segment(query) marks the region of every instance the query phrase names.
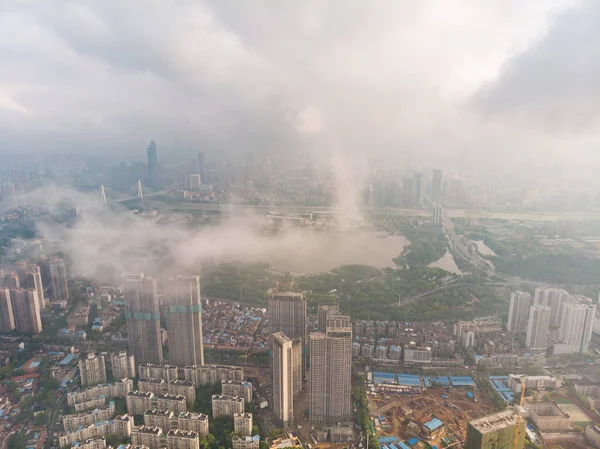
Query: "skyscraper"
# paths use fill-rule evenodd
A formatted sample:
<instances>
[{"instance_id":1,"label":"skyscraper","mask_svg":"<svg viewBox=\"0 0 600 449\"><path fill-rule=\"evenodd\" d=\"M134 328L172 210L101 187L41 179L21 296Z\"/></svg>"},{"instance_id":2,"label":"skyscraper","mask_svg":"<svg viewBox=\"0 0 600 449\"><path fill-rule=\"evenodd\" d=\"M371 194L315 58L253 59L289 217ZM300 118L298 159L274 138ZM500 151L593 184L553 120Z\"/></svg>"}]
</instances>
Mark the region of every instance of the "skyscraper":
<instances>
[{"instance_id":1,"label":"skyscraper","mask_svg":"<svg viewBox=\"0 0 600 449\"><path fill-rule=\"evenodd\" d=\"M150 363L161 364L163 360L162 347L162 341L160 329L160 319L156 279L140 274L123 274L123 286L126 306L125 311L129 344L129 354L134 355L135 363Z\"/></svg>"},{"instance_id":2,"label":"skyscraper","mask_svg":"<svg viewBox=\"0 0 600 449\"><path fill-rule=\"evenodd\" d=\"M149 146L147 149L147 157L148 177L148 181L150 186L154 189L158 189L160 186L160 170L158 162L157 154L157 150L155 141L151 141Z\"/></svg>"},{"instance_id":3,"label":"skyscraper","mask_svg":"<svg viewBox=\"0 0 600 449\"><path fill-rule=\"evenodd\" d=\"M307 344L306 327L306 302L302 293L288 292L283 293L276 293L271 296L268 303L270 335L281 332L291 339L302 338L303 353L302 372L302 378L306 379L306 348Z\"/></svg>"},{"instance_id":4,"label":"skyscraper","mask_svg":"<svg viewBox=\"0 0 600 449\"><path fill-rule=\"evenodd\" d=\"M16 209L18 206L17 198L15 189L15 185L12 183L4 183L0 185L0 210L5 210Z\"/></svg>"},{"instance_id":5,"label":"skyscraper","mask_svg":"<svg viewBox=\"0 0 600 449\"><path fill-rule=\"evenodd\" d=\"M521 291L516 291L511 294L507 327L508 330L514 332L525 332L527 329L527 323L529 312L531 297L529 293Z\"/></svg>"},{"instance_id":6,"label":"skyscraper","mask_svg":"<svg viewBox=\"0 0 600 449\"><path fill-rule=\"evenodd\" d=\"M90 353L86 357L81 359L78 364L80 374L81 386L96 385L101 383L105 383L107 379L106 374L105 361L104 356Z\"/></svg>"},{"instance_id":7,"label":"skyscraper","mask_svg":"<svg viewBox=\"0 0 600 449\"><path fill-rule=\"evenodd\" d=\"M302 372L303 352L302 339L298 338L292 340L292 366L293 386L293 390L294 398L301 392L302 388L302 380L303 382Z\"/></svg>"},{"instance_id":8,"label":"skyscraper","mask_svg":"<svg viewBox=\"0 0 600 449\"><path fill-rule=\"evenodd\" d=\"M16 289L20 288L20 282L18 274L16 271L6 271L2 270L0 273L2 276L1 283L3 287L11 289Z\"/></svg>"},{"instance_id":9,"label":"skyscraper","mask_svg":"<svg viewBox=\"0 0 600 449\"><path fill-rule=\"evenodd\" d=\"M339 313L339 305L319 305L318 310L318 332L324 333L326 332L327 320L328 315L335 313Z\"/></svg>"},{"instance_id":10,"label":"skyscraper","mask_svg":"<svg viewBox=\"0 0 600 449\"><path fill-rule=\"evenodd\" d=\"M206 182L205 167L205 157L204 152L198 152L198 173L201 177L201 182Z\"/></svg>"},{"instance_id":11,"label":"skyscraper","mask_svg":"<svg viewBox=\"0 0 600 449\"><path fill-rule=\"evenodd\" d=\"M562 319L559 330L559 340L568 348L563 348L563 352L574 352L587 353L592 336L596 310L596 305L592 303L592 299L581 296L573 296L570 300L563 303L562 312Z\"/></svg>"},{"instance_id":12,"label":"skyscraper","mask_svg":"<svg viewBox=\"0 0 600 449\"><path fill-rule=\"evenodd\" d=\"M273 361L272 365L273 373L273 404L275 416L281 423L286 428L293 419L293 398L294 394L293 381L293 367L292 340L282 333L278 332L272 335L273 347Z\"/></svg>"},{"instance_id":13,"label":"skyscraper","mask_svg":"<svg viewBox=\"0 0 600 449\"><path fill-rule=\"evenodd\" d=\"M442 195L442 191L443 171L440 169L433 169L432 180L431 191L433 199L439 199Z\"/></svg>"},{"instance_id":14,"label":"skyscraper","mask_svg":"<svg viewBox=\"0 0 600 449\"><path fill-rule=\"evenodd\" d=\"M528 324L526 338L526 347L533 349L545 349L547 346L547 341L548 329L550 321L551 309L549 306L535 305L531 307L528 320Z\"/></svg>"},{"instance_id":15,"label":"skyscraper","mask_svg":"<svg viewBox=\"0 0 600 449\"><path fill-rule=\"evenodd\" d=\"M422 205L424 200L424 195L425 187L424 174L421 172L416 172L414 179L414 200L417 205Z\"/></svg>"},{"instance_id":16,"label":"skyscraper","mask_svg":"<svg viewBox=\"0 0 600 449\"><path fill-rule=\"evenodd\" d=\"M173 294L169 295L168 312L168 325L169 360L170 364L180 366L204 365L201 305L199 276L178 276L175 281Z\"/></svg>"},{"instance_id":17,"label":"skyscraper","mask_svg":"<svg viewBox=\"0 0 600 449\"><path fill-rule=\"evenodd\" d=\"M38 265L20 264L19 267L19 279L21 287L28 289L35 289L37 294L41 311L45 309L45 300L40 267Z\"/></svg>"},{"instance_id":18,"label":"skyscraper","mask_svg":"<svg viewBox=\"0 0 600 449\"><path fill-rule=\"evenodd\" d=\"M0 288L0 332L5 332L7 333L15 329L15 324L12 305L11 297L10 292L8 288Z\"/></svg>"},{"instance_id":19,"label":"skyscraper","mask_svg":"<svg viewBox=\"0 0 600 449\"><path fill-rule=\"evenodd\" d=\"M570 299L570 295L566 290L553 287L538 287L535 289L534 300L534 304L543 305L548 305L551 309L551 316L550 320L551 324L558 325L561 323L561 318L562 304Z\"/></svg>"},{"instance_id":20,"label":"skyscraper","mask_svg":"<svg viewBox=\"0 0 600 449\"><path fill-rule=\"evenodd\" d=\"M311 368L310 391L310 421L317 424L332 424L348 422L352 417L351 403L352 336L349 317L336 315L328 318L326 333L312 333L310 337L310 352Z\"/></svg>"},{"instance_id":21,"label":"skyscraper","mask_svg":"<svg viewBox=\"0 0 600 449\"><path fill-rule=\"evenodd\" d=\"M35 334L41 333L42 327L39 304L36 291L28 289L20 289L10 290L10 295L13 309L13 313L15 325L15 329L20 332Z\"/></svg>"},{"instance_id":22,"label":"skyscraper","mask_svg":"<svg viewBox=\"0 0 600 449\"><path fill-rule=\"evenodd\" d=\"M69 301L69 294L66 269L65 264L63 259L54 256L49 262L49 267L52 285L52 289L54 300L59 301Z\"/></svg>"},{"instance_id":23,"label":"skyscraper","mask_svg":"<svg viewBox=\"0 0 600 449\"><path fill-rule=\"evenodd\" d=\"M434 209L432 218L432 222L435 224L442 224L443 216L443 207L439 204L434 207Z\"/></svg>"}]
</instances>

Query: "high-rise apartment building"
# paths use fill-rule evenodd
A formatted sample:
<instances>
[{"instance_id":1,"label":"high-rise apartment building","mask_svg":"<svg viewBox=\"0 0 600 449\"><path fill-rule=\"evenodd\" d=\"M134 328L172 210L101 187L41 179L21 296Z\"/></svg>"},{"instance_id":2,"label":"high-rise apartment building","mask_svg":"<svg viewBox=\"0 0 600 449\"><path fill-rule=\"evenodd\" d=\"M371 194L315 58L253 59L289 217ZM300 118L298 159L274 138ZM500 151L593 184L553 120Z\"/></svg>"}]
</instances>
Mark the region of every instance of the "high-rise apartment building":
<instances>
[{"instance_id":1,"label":"high-rise apartment building","mask_svg":"<svg viewBox=\"0 0 600 449\"><path fill-rule=\"evenodd\" d=\"M252 385L249 381L227 380L221 380L221 391L223 395L234 396L238 396L243 398L246 404L251 404L253 396Z\"/></svg>"},{"instance_id":2,"label":"high-rise apartment building","mask_svg":"<svg viewBox=\"0 0 600 449\"><path fill-rule=\"evenodd\" d=\"M498 413L468 422L464 449L497 449L506 448L523 449L526 435L525 428L526 420L523 419L517 424L517 415L512 410ZM517 432L517 425L518 425L518 438L515 446L514 444L515 436Z\"/></svg>"},{"instance_id":3,"label":"high-rise apartment building","mask_svg":"<svg viewBox=\"0 0 600 449\"><path fill-rule=\"evenodd\" d=\"M179 429L171 429L167 434L167 449L199 449L199 436L197 432L191 431L187 431Z\"/></svg>"},{"instance_id":4,"label":"high-rise apartment building","mask_svg":"<svg viewBox=\"0 0 600 449\"><path fill-rule=\"evenodd\" d=\"M208 416L204 414L200 413L184 412L186 413L180 413L177 418L177 428L184 430L191 430L197 432L200 436L205 436L209 434L209 423Z\"/></svg>"},{"instance_id":5,"label":"high-rise apartment building","mask_svg":"<svg viewBox=\"0 0 600 449\"><path fill-rule=\"evenodd\" d=\"M134 355L136 363L152 363L161 364L163 360L162 345L162 338L160 330L160 319L157 286L156 280L143 274L123 274L123 287L126 305L125 312L129 344L129 353Z\"/></svg>"},{"instance_id":6,"label":"high-rise apartment building","mask_svg":"<svg viewBox=\"0 0 600 449\"><path fill-rule=\"evenodd\" d=\"M529 293L521 291L516 291L511 294L507 327L508 330L514 332L525 332L527 329L527 320L528 320L531 298Z\"/></svg>"},{"instance_id":7,"label":"high-rise apartment building","mask_svg":"<svg viewBox=\"0 0 600 449\"><path fill-rule=\"evenodd\" d=\"M2 288L15 289L21 288L19 277L17 272L15 271L0 270L1 278L0 280Z\"/></svg>"},{"instance_id":8,"label":"high-rise apartment building","mask_svg":"<svg viewBox=\"0 0 600 449\"><path fill-rule=\"evenodd\" d=\"M306 301L302 293L287 292L273 294L268 303L270 335L281 332L290 339L294 339L298 338L302 339L303 352L302 375L303 380L306 376L306 354L307 338L306 315L307 317Z\"/></svg>"},{"instance_id":9,"label":"high-rise apartment building","mask_svg":"<svg viewBox=\"0 0 600 449\"><path fill-rule=\"evenodd\" d=\"M52 291L54 300L59 301L69 301L69 293L65 263L63 259L56 257L54 257L49 260L49 270L51 278Z\"/></svg>"},{"instance_id":10,"label":"high-rise apartment building","mask_svg":"<svg viewBox=\"0 0 600 449\"><path fill-rule=\"evenodd\" d=\"M561 348L563 353L574 352L587 353L592 336L596 311L596 305L592 303L592 299L581 296L572 296L570 300L563 303L561 310L561 321L559 331L559 339L566 348Z\"/></svg>"},{"instance_id":11,"label":"high-rise apartment building","mask_svg":"<svg viewBox=\"0 0 600 449\"><path fill-rule=\"evenodd\" d=\"M18 263L18 271L20 286L23 288L36 290L41 311L45 309L45 303L44 288L42 283L42 279L40 267L34 264L31 265L26 263Z\"/></svg>"},{"instance_id":12,"label":"high-rise apartment building","mask_svg":"<svg viewBox=\"0 0 600 449\"><path fill-rule=\"evenodd\" d=\"M198 168L198 174L200 174L202 183L203 182L207 182L206 176L205 173L205 156L204 152L198 152L198 164L197 162Z\"/></svg>"},{"instance_id":13,"label":"high-rise apartment building","mask_svg":"<svg viewBox=\"0 0 600 449\"><path fill-rule=\"evenodd\" d=\"M303 350L302 339L296 338L292 340L292 367L293 385L293 389L294 399L302 390L302 383L303 379L302 374L303 354Z\"/></svg>"},{"instance_id":14,"label":"high-rise apartment building","mask_svg":"<svg viewBox=\"0 0 600 449\"><path fill-rule=\"evenodd\" d=\"M273 359L272 363L273 375L273 405L275 417L279 420L284 427L287 427L293 419L293 399L294 395L293 374L293 353L292 349L293 341L280 331L272 335L273 347Z\"/></svg>"},{"instance_id":15,"label":"high-rise apartment building","mask_svg":"<svg viewBox=\"0 0 600 449\"><path fill-rule=\"evenodd\" d=\"M15 322L14 317L11 296L9 288L0 288L0 332L8 333L15 329Z\"/></svg>"},{"instance_id":16,"label":"high-rise apartment building","mask_svg":"<svg viewBox=\"0 0 600 449\"><path fill-rule=\"evenodd\" d=\"M15 290L10 290L10 294L13 310L13 314L15 325L15 329L20 332L35 334L41 333L42 327L39 304L36 291L20 288Z\"/></svg>"},{"instance_id":17,"label":"high-rise apartment building","mask_svg":"<svg viewBox=\"0 0 600 449\"><path fill-rule=\"evenodd\" d=\"M135 370L135 357L132 355L128 355L126 351L122 351L118 353L111 354L111 361L113 378L116 379L131 378L135 378L136 375Z\"/></svg>"},{"instance_id":18,"label":"high-rise apartment building","mask_svg":"<svg viewBox=\"0 0 600 449\"><path fill-rule=\"evenodd\" d=\"M252 434L253 421L253 417L251 413L237 413L233 415L234 421L234 432L243 436L251 436Z\"/></svg>"},{"instance_id":19,"label":"high-rise apartment building","mask_svg":"<svg viewBox=\"0 0 600 449\"><path fill-rule=\"evenodd\" d=\"M526 338L526 347L533 349L543 349L547 347L547 338L550 321L551 309L549 306L535 305L531 307L528 320L528 324Z\"/></svg>"},{"instance_id":20,"label":"high-rise apartment building","mask_svg":"<svg viewBox=\"0 0 600 449\"><path fill-rule=\"evenodd\" d=\"M138 446L145 446L150 449L161 449L163 440L165 439L162 429L158 427L149 427L142 425L143 426L134 427L131 432L131 444Z\"/></svg>"},{"instance_id":21,"label":"high-rise apartment building","mask_svg":"<svg viewBox=\"0 0 600 449\"><path fill-rule=\"evenodd\" d=\"M202 366L194 365L184 367L184 376L185 380L191 381L198 386L201 385L212 384L220 382L224 380L231 380L242 381L244 378L244 371L243 367L216 365L208 365Z\"/></svg>"},{"instance_id":22,"label":"high-rise apartment building","mask_svg":"<svg viewBox=\"0 0 600 449\"><path fill-rule=\"evenodd\" d=\"M442 195L443 175L443 171L440 169L433 169L432 177L431 192L433 198L436 199L440 198Z\"/></svg>"},{"instance_id":23,"label":"high-rise apartment building","mask_svg":"<svg viewBox=\"0 0 600 449\"><path fill-rule=\"evenodd\" d=\"M441 225L443 220L443 207L439 204L434 207L432 218L432 221L434 224Z\"/></svg>"},{"instance_id":24,"label":"high-rise apartment building","mask_svg":"<svg viewBox=\"0 0 600 449\"><path fill-rule=\"evenodd\" d=\"M0 185L0 211L4 211L18 208L18 203L15 189L15 185L12 183L4 183Z\"/></svg>"},{"instance_id":25,"label":"high-rise apartment building","mask_svg":"<svg viewBox=\"0 0 600 449\"><path fill-rule=\"evenodd\" d=\"M81 386L94 385L105 383L107 379L105 365L105 360L103 355L97 355L93 353L89 353L86 357L81 359L78 364L80 372Z\"/></svg>"},{"instance_id":26,"label":"high-rise apartment building","mask_svg":"<svg viewBox=\"0 0 600 449\"><path fill-rule=\"evenodd\" d=\"M318 332L326 333L327 319L328 315L333 314L339 314L339 305L319 305L318 310Z\"/></svg>"},{"instance_id":27,"label":"high-rise apartment building","mask_svg":"<svg viewBox=\"0 0 600 449\"><path fill-rule=\"evenodd\" d=\"M561 322L561 318L562 304L570 299L570 294L566 290L554 287L538 287L535 289L534 300L534 304L541 305L546 305L550 307L551 311L550 323L554 325L559 325Z\"/></svg>"},{"instance_id":28,"label":"high-rise apartment building","mask_svg":"<svg viewBox=\"0 0 600 449\"><path fill-rule=\"evenodd\" d=\"M326 334L320 333L311 333L310 342L311 376L310 387L310 404L311 422L318 424L333 424L347 422L351 419L351 378L352 356L352 330L348 317L333 316L328 318Z\"/></svg>"},{"instance_id":29,"label":"high-rise apartment building","mask_svg":"<svg viewBox=\"0 0 600 449\"><path fill-rule=\"evenodd\" d=\"M201 308L200 285L199 276L178 276L174 282L173 292L169 295L168 312L168 327L169 359L171 364L182 367L187 366L204 364Z\"/></svg>"},{"instance_id":30,"label":"high-rise apartment building","mask_svg":"<svg viewBox=\"0 0 600 449\"><path fill-rule=\"evenodd\" d=\"M414 202L418 205L422 205L424 200L425 188L425 180L423 172L417 172L414 176Z\"/></svg>"}]
</instances>

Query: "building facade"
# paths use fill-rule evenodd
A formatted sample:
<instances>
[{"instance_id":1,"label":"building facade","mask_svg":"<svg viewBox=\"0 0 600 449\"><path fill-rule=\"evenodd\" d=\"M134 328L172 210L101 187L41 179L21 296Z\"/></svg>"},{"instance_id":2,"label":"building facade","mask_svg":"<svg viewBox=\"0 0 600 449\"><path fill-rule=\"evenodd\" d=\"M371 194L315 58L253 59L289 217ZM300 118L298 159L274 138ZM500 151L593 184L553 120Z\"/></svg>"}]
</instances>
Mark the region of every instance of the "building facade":
<instances>
[{"instance_id":1,"label":"building facade","mask_svg":"<svg viewBox=\"0 0 600 449\"><path fill-rule=\"evenodd\" d=\"M184 430L190 430L196 432L201 436L206 436L209 432L209 420L207 415L200 413L196 413L186 412L180 414L177 418L177 428Z\"/></svg>"},{"instance_id":2,"label":"building facade","mask_svg":"<svg viewBox=\"0 0 600 449\"><path fill-rule=\"evenodd\" d=\"M53 299L56 301L69 301L70 296L68 287L66 267L63 259L57 257L53 257L48 261L52 287Z\"/></svg>"},{"instance_id":3,"label":"building facade","mask_svg":"<svg viewBox=\"0 0 600 449\"><path fill-rule=\"evenodd\" d=\"M246 404L251 404L253 397L252 384L248 381L226 380L222 380L221 383L222 390L222 394L232 396L238 396L243 398Z\"/></svg>"},{"instance_id":4,"label":"building facade","mask_svg":"<svg viewBox=\"0 0 600 449\"><path fill-rule=\"evenodd\" d=\"M118 352L120 353L111 354L111 362L112 368L113 378L117 379L130 378L135 378L136 374L135 369L135 358L133 355L129 355L124 351Z\"/></svg>"},{"instance_id":5,"label":"building facade","mask_svg":"<svg viewBox=\"0 0 600 449\"><path fill-rule=\"evenodd\" d=\"M122 279L125 298L125 314L129 344L129 354L134 355L136 363L150 363L161 364L163 360L162 343L157 285L156 280L143 274L124 274Z\"/></svg>"},{"instance_id":6,"label":"building facade","mask_svg":"<svg viewBox=\"0 0 600 449\"><path fill-rule=\"evenodd\" d=\"M235 413L233 417L234 419L234 433L244 436L251 436L252 434L253 421L253 417L251 413Z\"/></svg>"},{"instance_id":7,"label":"building facade","mask_svg":"<svg viewBox=\"0 0 600 449\"><path fill-rule=\"evenodd\" d=\"M32 289L25 289L20 288L9 291L13 310L13 315L16 331L31 334L37 334L41 333L42 329L41 315L39 303L36 290Z\"/></svg>"},{"instance_id":8,"label":"building facade","mask_svg":"<svg viewBox=\"0 0 600 449\"><path fill-rule=\"evenodd\" d=\"M531 297L529 293L521 291L515 291L511 295L508 320L507 325L507 329L512 332L525 332L527 329L527 322L529 314L529 310L531 301Z\"/></svg>"},{"instance_id":9,"label":"building facade","mask_svg":"<svg viewBox=\"0 0 600 449\"><path fill-rule=\"evenodd\" d=\"M235 413L244 413L244 401L242 398L238 397L222 395L212 395L212 410L213 418L216 418L220 416L229 416L233 417Z\"/></svg>"},{"instance_id":10,"label":"building facade","mask_svg":"<svg viewBox=\"0 0 600 449\"><path fill-rule=\"evenodd\" d=\"M464 449L490 449L494 448L498 449L505 448L523 449L525 440L525 426L526 420L521 420L519 424L519 435L516 446L514 444L515 435L517 430L517 415L512 411L506 411L498 413L468 422Z\"/></svg>"},{"instance_id":11,"label":"building facade","mask_svg":"<svg viewBox=\"0 0 600 449\"><path fill-rule=\"evenodd\" d=\"M98 355L94 353L89 353L85 358L81 359L78 363L80 374L81 386L95 385L105 383L107 379L106 375L105 360L103 355Z\"/></svg>"},{"instance_id":12,"label":"building facade","mask_svg":"<svg viewBox=\"0 0 600 449\"><path fill-rule=\"evenodd\" d=\"M184 377L186 381L192 381L196 386L218 383L224 380L233 380L242 381L244 378L244 371L242 367L218 365L210 365L200 366L196 365L194 366L186 366L184 369Z\"/></svg>"},{"instance_id":13,"label":"building facade","mask_svg":"<svg viewBox=\"0 0 600 449\"><path fill-rule=\"evenodd\" d=\"M526 338L526 347L533 349L545 349L547 346L547 338L550 321L551 310L550 307L541 305L535 305L530 308Z\"/></svg>"},{"instance_id":14,"label":"building facade","mask_svg":"<svg viewBox=\"0 0 600 449\"><path fill-rule=\"evenodd\" d=\"M168 299L168 313L169 357L170 363L181 367L204 364L200 286L199 276L177 276Z\"/></svg>"},{"instance_id":15,"label":"building facade","mask_svg":"<svg viewBox=\"0 0 600 449\"><path fill-rule=\"evenodd\" d=\"M285 428L293 419L293 403L294 393L293 370L293 353L292 348L293 344L291 339L281 332L278 332L272 335L273 359L272 363L273 395L273 406L275 416Z\"/></svg>"}]
</instances>

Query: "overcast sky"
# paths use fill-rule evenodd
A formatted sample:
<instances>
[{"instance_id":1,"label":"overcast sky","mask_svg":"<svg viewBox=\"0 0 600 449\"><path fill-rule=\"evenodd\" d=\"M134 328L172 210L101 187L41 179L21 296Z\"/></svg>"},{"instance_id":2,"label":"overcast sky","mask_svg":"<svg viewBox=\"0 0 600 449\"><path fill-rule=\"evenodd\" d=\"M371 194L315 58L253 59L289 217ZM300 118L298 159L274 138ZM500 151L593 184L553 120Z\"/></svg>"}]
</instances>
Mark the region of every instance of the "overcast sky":
<instances>
[{"instance_id":1,"label":"overcast sky","mask_svg":"<svg viewBox=\"0 0 600 449\"><path fill-rule=\"evenodd\" d=\"M600 77L600 3L596 0L331 0L208 1L74 0L0 0L0 151L62 151L131 154L144 149L151 138L158 141L159 149L226 151L283 151L305 147L317 152L332 144L348 152L391 155L400 162L409 157L418 164L431 166L432 155L439 164L470 165L472 161L485 161L497 167L527 166L535 168L570 165L588 170L599 169L600 151L597 138L600 91L595 84Z\"/></svg>"}]
</instances>

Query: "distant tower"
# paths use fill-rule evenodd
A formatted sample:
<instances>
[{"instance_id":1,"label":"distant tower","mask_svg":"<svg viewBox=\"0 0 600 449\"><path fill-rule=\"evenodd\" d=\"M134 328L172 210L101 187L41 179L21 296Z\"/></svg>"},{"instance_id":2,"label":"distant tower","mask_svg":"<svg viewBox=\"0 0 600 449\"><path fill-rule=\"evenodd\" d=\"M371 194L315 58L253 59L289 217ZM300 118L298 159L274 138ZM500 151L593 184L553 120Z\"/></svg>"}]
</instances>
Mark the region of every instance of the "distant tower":
<instances>
[{"instance_id":1,"label":"distant tower","mask_svg":"<svg viewBox=\"0 0 600 449\"><path fill-rule=\"evenodd\" d=\"M0 185L0 205L3 207L1 208L6 210L10 209L17 209L18 205L16 193L15 189L15 185L12 183L5 183Z\"/></svg>"},{"instance_id":2,"label":"distant tower","mask_svg":"<svg viewBox=\"0 0 600 449\"><path fill-rule=\"evenodd\" d=\"M8 333L15 329L15 324L13 312L13 309L10 292L8 288L0 288L0 332Z\"/></svg>"},{"instance_id":3,"label":"distant tower","mask_svg":"<svg viewBox=\"0 0 600 449\"><path fill-rule=\"evenodd\" d=\"M18 332L37 334L41 333L42 327L39 304L36 291L32 289L18 289L9 291L12 303L15 327Z\"/></svg>"},{"instance_id":4,"label":"distant tower","mask_svg":"<svg viewBox=\"0 0 600 449\"><path fill-rule=\"evenodd\" d=\"M432 220L434 224L442 224L443 214L443 207L439 204L434 207L434 208Z\"/></svg>"},{"instance_id":5,"label":"distant tower","mask_svg":"<svg viewBox=\"0 0 600 449\"><path fill-rule=\"evenodd\" d=\"M201 179L202 182L206 182L205 169L205 157L204 152L198 152L198 174L200 175Z\"/></svg>"},{"instance_id":6,"label":"distant tower","mask_svg":"<svg viewBox=\"0 0 600 449\"><path fill-rule=\"evenodd\" d=\"M101 202L104 206L105 205L107 204L107 200L106 196L105 189L104 185L101 185L100 190L101 198Z\"/></svg>"},{"instance_id":7,"label":"distant tower","mask_svg":"<svg viewBox=\"0 0 600 449\"><path fill-rule=\"evenodd\" d=\"M160 188L160 167L158 163L157 153L157 149L155 141L151 141L149 146L147 149L147 157L148 179L149 185L155 190Z\"/></svg>"},{"instance_id":8,"label":"distant tower","mask_svg":"<svg viewBox=\"0 0 600 449\"><path fill-rule=\"evenodd\" d=\"M163 360L162 347L162 339L160 329L160 318L157 285L156 279L141 274L123 274L123 287L126 305L125 310L129 348L129 354L134 355L135 363L150 363L161 364Z\"/></svg>"},{"instance_id":9,"label":"distant tower","mask_svg":"<svg viewBox=\"0 0 600 449\"><path fill-rule=\"evenodd\" d=\"M36 290L38 297L39 305L41 310L45 310L45 301L44 290L42 282L41 270L39 266L34 264L30 265L26 263L18 262L18 271L20 286L23 288Z\"/></svg>"},{"instance_id":10,"label":"distant tower","mask_svg":"<svg viewBox=\"0 0 600 449\"><path fill-rule=\"evenodd\" d=\"M137 185L137 195L140 200L143 200L143 192L141 180L138 180Z\"/></svg>"},{"instance_id":11,"label":"distant tower","mask_svg":"<svg viewBox=\"0 0 600 449\"><path fill-rule=\"evenodd\" d=\"M174 289L169 296L168 309L168 325L169 363L178 366L204 365L202 323L200 288L199 276L178 276L175 281Z\"/></svg>"},{"instance_id":12,"label":"distant tower","mask_svg":"<svg viewBox=\"0 0 600 449\"><path fill-rule=\"evenodd\" d=\"M440 169L434 169L433 171L432 180L431 191L433 199L439 199L442 195L443 175L443 171Z\"/></svg>"}]
</instances>

